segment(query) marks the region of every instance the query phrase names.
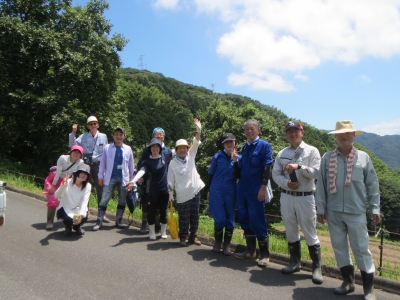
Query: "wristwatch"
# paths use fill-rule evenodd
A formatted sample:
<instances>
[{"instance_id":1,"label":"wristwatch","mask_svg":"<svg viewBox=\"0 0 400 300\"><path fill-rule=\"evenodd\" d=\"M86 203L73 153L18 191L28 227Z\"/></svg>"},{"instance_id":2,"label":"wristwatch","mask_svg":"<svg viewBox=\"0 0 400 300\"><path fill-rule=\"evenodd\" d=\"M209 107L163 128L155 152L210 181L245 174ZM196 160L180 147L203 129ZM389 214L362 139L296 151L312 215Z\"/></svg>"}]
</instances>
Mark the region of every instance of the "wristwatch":
<instances>
[{"instance_id":1,"label":"wristwatch","mask_svg":"<svg viewBox=\"0 0 400 300\"><path fill-rule=\"evenodd\" d=\"M300 164L298 164L298 168L296 169L302 169L302 165Z\"/></svg>"}]
</instances>

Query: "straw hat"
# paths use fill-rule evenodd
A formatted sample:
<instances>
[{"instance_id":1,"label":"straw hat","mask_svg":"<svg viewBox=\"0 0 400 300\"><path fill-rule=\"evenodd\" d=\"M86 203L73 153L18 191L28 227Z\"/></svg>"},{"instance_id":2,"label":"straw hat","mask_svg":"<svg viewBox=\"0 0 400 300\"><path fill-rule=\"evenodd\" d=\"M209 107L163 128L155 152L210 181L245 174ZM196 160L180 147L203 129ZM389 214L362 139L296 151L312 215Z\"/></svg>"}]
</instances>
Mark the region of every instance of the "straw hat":
<instances>
[{"instance_id":1,"label":"straw hat","mask_svg":"<svg viewBox=\"0 0 400 300\"><path fill-rule=\"evenodd\" d=\"M349 120L344 120L342 121L338 121L336 124L335 130L327 133L330 134L338 134L342 133L353 132L357 135L359 135L363 133L359 130L356 130L354 127L353 122Z\"/></svg>"}]
</instances>

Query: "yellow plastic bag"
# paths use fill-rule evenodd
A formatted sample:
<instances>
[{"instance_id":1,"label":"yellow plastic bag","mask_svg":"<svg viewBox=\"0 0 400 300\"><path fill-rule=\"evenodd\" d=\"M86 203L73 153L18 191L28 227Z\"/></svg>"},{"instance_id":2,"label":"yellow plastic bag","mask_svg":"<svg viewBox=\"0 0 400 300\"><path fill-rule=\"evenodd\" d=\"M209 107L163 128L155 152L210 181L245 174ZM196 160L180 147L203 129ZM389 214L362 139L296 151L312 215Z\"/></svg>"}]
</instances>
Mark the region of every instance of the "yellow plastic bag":
<instances>
[{"instance_id":1,"label":"yellow plastic bag","mask_svg":"<svg viewBox=\"0 0 400 300\"><path fill-rule=\"evenodd\" d=\"M171 201L170 203L170 207L169 212L168 223L171 239L178 239L178 235L177 220L174 215L173 212L173 206Z\"/></svg>"}]
</instances>

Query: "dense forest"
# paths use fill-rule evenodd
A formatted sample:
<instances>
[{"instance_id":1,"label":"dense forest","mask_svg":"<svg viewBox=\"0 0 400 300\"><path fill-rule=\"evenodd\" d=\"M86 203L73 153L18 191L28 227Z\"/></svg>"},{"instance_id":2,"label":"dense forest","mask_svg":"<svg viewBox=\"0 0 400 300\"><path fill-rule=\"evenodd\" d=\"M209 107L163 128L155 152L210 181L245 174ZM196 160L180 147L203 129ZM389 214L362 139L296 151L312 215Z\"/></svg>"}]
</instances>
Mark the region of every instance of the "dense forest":
<instances>
[{"instance_id":1,"label":"dense forest","mask_svg":"<svg viewBox=\"0 0 400 300\"><path fill-rule=\"evenodd\" d=\"M150 138L153 127L161 126L166 130L166 145L173 147L176 140L181 138L192 139L194 132L193 118L198 117L203 123L202 142L197 159L198 169L203 181L207 183L207 172L211 158L219 149L219 137L227 131L237 136L239 147L244 143L243 124L246 119L253 118L259 120L262 126L261 137L272 144L274 155L286 145L284 125L290 118L274 106L267 105L269 99L263 99L263 103L240 95L214 93L206 88L183 83L158 73L122 67L118 53L128 41L120 35L109 36L112 25L105 18L103 12L109 5L103 0L92 0L85 6L73 7L69 0L29 1L0 0L0 91L3 107L0 111L1 142L0 155L18 162L23 171L43 177L60 155L68 151L67 137L73 123L80 123L80 134L86 131L85 121L88 115L96 115L100 123L100 131L106 133L111 141L112 128L118 125L127 129L126 143L132 146L137 157ZM399 212L400 204L400 180L399 171L391 169L369 150L380 180L382 209L388 229L400 232ZM336 146L334 138L325 132L308 124L311 120L301 120L304 125L306 142L317 147L322 155ZM279 191L273 183L275 198L265 209L270 213L279 215ZM302 118L300 113L292 118ZM364 149L360 144L356 147Z\"/></svg>"}]
</instances>

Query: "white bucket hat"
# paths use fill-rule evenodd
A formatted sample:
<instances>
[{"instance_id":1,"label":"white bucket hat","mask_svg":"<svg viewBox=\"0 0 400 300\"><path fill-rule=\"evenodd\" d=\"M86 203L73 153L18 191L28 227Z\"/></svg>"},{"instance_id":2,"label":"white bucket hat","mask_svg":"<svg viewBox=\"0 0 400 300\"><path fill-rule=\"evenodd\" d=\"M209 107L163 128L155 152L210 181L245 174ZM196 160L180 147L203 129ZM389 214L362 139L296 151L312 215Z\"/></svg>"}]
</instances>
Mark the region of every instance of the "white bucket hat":
<instances>
[{"instance_id":1,"label":"white bucket hat","mask_svg":"<svg viewBox=\"0 0 400 300\"><path fill-rule=\"evenodd\" d=\"M338 121L336 124L335 130L327 133L330 134L338 134L342 133L353 132L357 135L359 135L363 133L359 130L356 130L354 127L353 122L349 120L344 120L342 121Z\"/></svg>"}]
</instances>

